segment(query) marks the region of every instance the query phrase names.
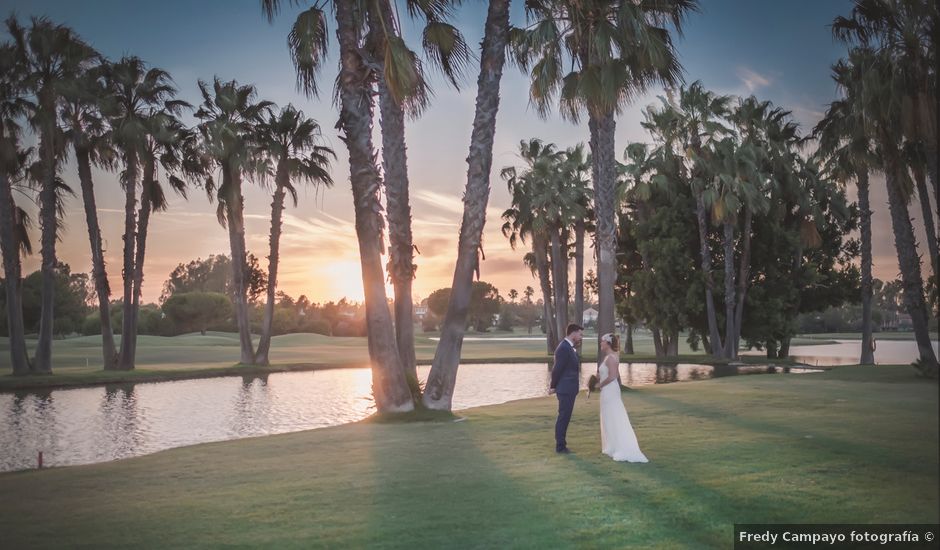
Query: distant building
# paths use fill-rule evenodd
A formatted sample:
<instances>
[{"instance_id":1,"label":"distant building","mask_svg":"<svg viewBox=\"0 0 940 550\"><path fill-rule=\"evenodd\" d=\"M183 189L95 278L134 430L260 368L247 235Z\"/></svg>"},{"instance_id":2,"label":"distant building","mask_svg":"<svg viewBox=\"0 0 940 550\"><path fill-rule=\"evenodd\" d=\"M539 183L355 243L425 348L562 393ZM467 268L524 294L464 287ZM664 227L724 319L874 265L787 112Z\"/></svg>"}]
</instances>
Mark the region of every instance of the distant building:
<instances>
[{"instance_id":1,"label":"distant building","mask_svg":"<svg viewBox=\"0 0 940 550\"><path fill-rule=\"evenodd\" d=\"M598 315L598 311L593 308L589 308L583 311L582 321L582 325L586 324L590 322L596 322Z\"/></svg>"},{"instance_id":2,"label":"distant building","mask_svg":"<svg viewBox=\"0 0 940 550\"><path fill-rule=\"evenodd\" d=\"M428 307L425 305L419 305L414 307L414 316L419 320L423 320L427 316L428 312Z\"/></svg>"}]
</instances>

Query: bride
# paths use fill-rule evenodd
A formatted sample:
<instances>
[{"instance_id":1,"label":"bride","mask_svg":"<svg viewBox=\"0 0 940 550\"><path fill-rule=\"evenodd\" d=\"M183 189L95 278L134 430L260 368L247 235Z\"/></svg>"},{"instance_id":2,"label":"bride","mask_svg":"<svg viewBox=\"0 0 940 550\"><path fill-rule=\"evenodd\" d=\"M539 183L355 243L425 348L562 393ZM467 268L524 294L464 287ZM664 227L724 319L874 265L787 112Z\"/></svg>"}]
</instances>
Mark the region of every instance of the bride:
<instances>
[{"instance_id":1,"label":"bride","mask_svg":"<svg viewBox=\"0 0 940 550\"><path fill-rule=\"evenodd\" d=\"M598 366L598 375L600 395L600 415L602 452L617 461L648 462L646 456L642 453L622 400L619 377L619 337L608 333L601 337L600 348L603 359Z\"/></svg>"}]
</instances>

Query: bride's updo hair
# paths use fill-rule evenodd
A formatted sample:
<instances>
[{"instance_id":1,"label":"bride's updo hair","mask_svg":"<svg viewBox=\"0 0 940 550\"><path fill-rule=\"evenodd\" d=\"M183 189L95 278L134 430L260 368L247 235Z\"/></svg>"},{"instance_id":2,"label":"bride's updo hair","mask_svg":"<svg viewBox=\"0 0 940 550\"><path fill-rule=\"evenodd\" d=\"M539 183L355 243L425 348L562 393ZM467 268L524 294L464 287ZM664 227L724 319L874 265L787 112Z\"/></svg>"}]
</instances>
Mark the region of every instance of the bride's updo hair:
<instances>
[{"instance_id":1,"label":"bride's updo hair","mask_svg":"<svg viewBox=\"0 0 940 550\"><path fill-rule=\"evenodd\" d=\"M607 333L602 336L601 339L608 344L613 351L619 351L619 336L611 333Z\"/></svg>"}]
</instances>

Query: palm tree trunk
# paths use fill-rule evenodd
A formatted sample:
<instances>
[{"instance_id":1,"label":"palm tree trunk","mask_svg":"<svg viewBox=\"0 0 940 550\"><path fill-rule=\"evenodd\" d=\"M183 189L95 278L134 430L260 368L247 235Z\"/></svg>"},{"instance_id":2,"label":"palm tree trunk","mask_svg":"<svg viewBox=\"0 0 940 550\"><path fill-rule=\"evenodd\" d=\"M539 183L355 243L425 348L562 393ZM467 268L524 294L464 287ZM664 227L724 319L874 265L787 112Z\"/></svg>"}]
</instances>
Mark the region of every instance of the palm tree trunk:
<instances>
[{"instance_id":1,"label":"palm tree trunk","mask_svg":"<svg viewBox=\"0 0 940 550\"><path fill-rule=\"evenodd\" d=\"M34 372L44 374L52 374L51 360L54 319L55 281L57 228L56 193L56 162L53 141L54 128L49 127L51 123L45 122L40 140L40 160L42 168L42 184L40 193L41 257L41 282L42 286L41 303L41 314L38 340L33 367ZM54 107L50 106L43 110L51 117L54 111Z\"/></svg>"},{"instance_id":2,"label":"palm tree trunk","mask_svg":"<svg viewBox=\"0 0 940 550\"><path fill-rule=\"evenodd\" d=\"M905 200L900 189L897 175L900 168L898 159L889 153L885 158L885 171L891 217L903 288L902 296L908 313L911 317L920 357L920 363L918 367L925 376L937 378L937 358L932 346L927 325L927 309L924 297L924 289L920 269L920 260L918 255L911 221Z\"/></svg>"},{"instance_id":3,"label":"palm tree trunk","mask_svg":"<svg viewBox=\"0 0 940 550\"><path fill-rule=\"evenodd\" d=\"M14 375L25 375L31 372L25 340L25 330L22 309L22 285L19 244L16 240L14 227L15 207L11 182L5 173L0 173L0 244L4 269L7 319L12 371Z\"/></svg>"},{"instance_id":4,"label":"palm tree trunk","mask_svg":"<svg viewBox=\"0 0 940 550\"><path fill-rule=\"evenodd\" d=\"M802 300L802 294L801 289L798 283L801 279L800 272L802 268L803 260L803 243L799 239L793 254L792 265L792 278L795 283L796 291L796 296L793 303L789 305L788 312L789 318L795 318L799 313ZM789 357L790 350L791 336L787 334L780 342L778 353L778 358L785 358Z\"/></svg>"},{"instance_id":5,"label":"palm tree trunk","mask_svg":"<svg viewBox=\"0 0 940 550\"><path fill-rule=\"evenodd\" d=\"M734 253L734 230L733 221L727 219L723 224L723 240L725 275L725 294L724 298L726 319L725 332L725 357L729 359L736 359L738 350L734 348L735 341L734 334L735 320L734 322L735 292Z\"/></svg>"},{"instance_id":6,"label":"palm tree trunk","mask_svg":"<svg viewBox=\"0 0 940 550\"><path fill-rule=\"evenodd\" d=\"M860 212L861 254L861 290L862 312L862 341L860 363L864 365L874 364L874 359L872 347L873 330L872 321L872 246L871 217L872 213L870 209L868 171L857 173L858 201Z\"/></svg>"},{"instance_id":7,"label":"palm tree trunk","mask_svg":"<svg viewBox=\"0 0 940 550\"><path fill-rule=\"evenodd\" d=\"M374 397L378 412L400 412L414 410L414 401L397 348L397 343L384 285L385 280L381 259L383 244L383 224L379 197L381 181L375 161L375 152L372 142L372 105L370 74L359 53L359 30L352 2L336 2L335 7L341 66L338 85L341 108L339 126L345 134L344 140L349 153L350 173L365 300L369 350L372 367Z\"/></svg>"},{"instance_id":8,"label":"palm tree trunk","mask_svg":"<svg viewBox=\"0 0 940 550\"><path fill-rule=\"evenodd\" d=\"M140 297L141 297L146 244L149 227L149 221L152 211L152 190L155 183L155 160L152 152L146 151L145 156L142 178L140 207L138 213L134 266L132 309L132 329L123 336L121 340L126 339L129 350L126 355L131 359L131 368L133 368L136 361L136 345L138 337L139 325Z\"/></svg>"},{"instance_id":9,"label":"palm tree trunk","mask_svg":"<svg viewBox=\"0 0 940 550\"><path fill-rule=\"evenodd\" d=\"M576 224L575 229L575 287L574 310L574 321L580 325L584 324L583 316L584 308L584 245L585 229L584 222L579 220Z\"/></svg>"},{"instance_id":10,"label":"palm tree trunk","mask_svg":"<svg viewBox=\"0 0 940 550\"><path fill-rule=\"evenodd\" d=\"M696 214L698 226L702 273L705 280L706 310L709 333L709 340L711 344L711 355L716 358L722 358L724 354L724 348L720 337L717 318L717 313L714 301L714 281L712 275L712 263L710 246L707 241L708 231L705 205L702 193L698 192L696 196Z\"/></svg>"},{"instance_id":11,"label":"palm tree trunk","mask_svg":"<svg viewBox=\"0 0 940 550\"><path fill-rule=\"evenodd\" d=\"M613 333L615 312L614 287L616 280L616 198L615 118L613 113L601 114L592 113L589 118L590 144L592 155L592 173L594 188L594 204L596 216L598 297L599 303L597 325L598 334Z\"/></svg>"},{"instance_id":12,"label":"palm tree trunk","mask_svg":"<svg viewBox=\"0 0 940 550\"><path fill-rule=\"evenodd\" d=\"M103 365L103 370L114 370L118 365L118 359L111 322L110 303L110 286L107 278L100 227L98 222L96 202L89 158L89 152L85 147L75 146L75 152L87 226L93 266L93 279L98 302L102 341Z\"/></svg>"},{"instance_id":13,"label":"palm tree trunk","mask_svg":"<svg viewBox=\"0 0 940 550\"><path fill-rule=\"evenodd\" d=\"M913 172L920 204L927 237L928 250L930 257L930 263L934 277L938 277L938 281L940 281L940 251L938 248L938 243L933 211L931 207L925 172L922 168L915 168Z\"/></svg>"},{"instance_id":14,"label":"palm tree trunk","mask_svg":"<svg viewBox=\"0 0 940 550\"><path fill-rule=\"evenodd\" d=\"M413 246L405 132L404 111L401 104L393 98L384 76L378 79L379 100L381 119L382 151L389 232L389 260L388 271L394 287L394 312L396 337L400 359L416 398L420 398L416 367L412 289L416 268L413 259ZM380 3L381 15L374 10L369 11L374 29L393 29L394 25L387 1ZM384 49L379 46L376 50L376 63L384 67Z\"/></svg>"},{"instance_id":15,"label":"palm tree trunk","mask_svg":"<svg viewBox=\"0 0 940 550\"><path fill-rule=\"evenodd\" d=\"M255 355L254 355L248 307L247 290L247 253L245 241L244 216L243 198L241 188L241 176L240 169L235 166L227 166L223 171L223 178L228 178L229 195L226 199L227 223L231 249L236 322L238 326L240 346L240 363L245 364L253 364Z\"/></svg>"},{"instance_id":16,"label":"palm tree trunk","mask_svg":"<svg viewBox=\"0 0 940 550\"><path fill-rule=\"evenodd\" d=\"M474 273L480 274L479 257L490 187L489 177L491 169L496 120L499 104L499 88L504 62L509 26L509 0L490 0L482 45L481 62L475 111L468 161L467 182L463 198L464 209L458 244L458 255L453 278L451 295L423 398L424 406L434 409L450 409L462 347Z\"/></svg>"},{"instance_id":17,"label":"palm tree trunk","mask_svg":"<svg viewBox=\"0 0 940 550\"><path fill-rule=\"evenodd\" d=\"M133 348L133 283L135 270L134 265L134 252L136 240L136 195L138 164L137 152L130 148L124 155L125 169L124 179L125 201L125 229L123 237L124 244L123 249L123 312L119 367L120 370L132 370L134 366L135 356Z\"/></svg>"},{"instance_id":18,"label":"palm tree trunk","mask_svg":"<svg viewBox=\"0 0 940 550\"><path fill-rule=\"evenodd\" d=\"M567 291L566 276L568 265L566 252L562 250L562 246L559 233L559 229L551 229L550 243L552 276L552 286L554 293L555 316L557 335L566 334L568 322L567 315Z\"/></svg>"},{"instance_id":19,"label":"palm tree trunk","mask_svg":"<svg viewBox=\"0 0 940 550\"><path fill-rule=\"evenodd\" d=\"M557 329L556 316L556 310L553 303L551 278L547 251L548 245L543 236L534 236L532 240L533 248L543 301L543 318L546 329L546 338L549 355L554 352L562 337Z\"/></svg>"},{"instance_id":20,"label":"palm tree trunk","mask_svg":"<svg viewBox=\"0 0 940 550\"><path fill-rule=\"evenodd\" d=\"M737 299L734 321L734 341L733 345L734 357L737 357L737 352L740 348L740 342L746 294L748 289L751 251L751 238L752 212L750 208L745 207L744 224L742 235L742 252L740 261L738 282Z\"/></svg>"},{"instance_id":21,"label":"palm tree trunk","mask_svg":"<svg viewBox=\"0 0 940 550\"><path fill-rule=\"evenodd\" d=\"M267 293L260 341L255 357L255 363L261 365L269 365L269 353L273 327L273 321L277 284L277 276L279 260L279 242L282 224L282 217L288 173L285 160L279 162L275 179L275 190L272 203L271 228L269 240L270 251L269 256Z\"/></svg>"}]
</instances>

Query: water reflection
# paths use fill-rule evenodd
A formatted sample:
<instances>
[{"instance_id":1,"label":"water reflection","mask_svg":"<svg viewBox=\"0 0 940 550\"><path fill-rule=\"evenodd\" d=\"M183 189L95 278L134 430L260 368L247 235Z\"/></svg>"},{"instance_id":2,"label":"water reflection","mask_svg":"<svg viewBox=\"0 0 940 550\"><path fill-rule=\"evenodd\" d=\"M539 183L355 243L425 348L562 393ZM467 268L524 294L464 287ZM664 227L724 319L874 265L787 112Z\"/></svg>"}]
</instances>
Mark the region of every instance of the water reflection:
<instances>
[{"instance_id":1,"label":"water reflection","mask_svg":"<svg viewBox=\"0 0 940 550\"><path fill-rule=\"evenodd\" d=\"M0 423L0 471L35 467L37 452L43 451L45 464L52 466L92 463L151 453L164 449L199 443L311 429L357 421L374 412L370 369L358 368L191 380L133 385L124 384L33 393L0 393L0 412L6 419ZM461 409L547 395L551 374L544 363L465 365L459 369L453 408ZM752 372L770 372L767 367L712 367L690 364L623 363L620 377L627 386L678 382ZM596 372L593 364L582 368L582 383L585 388L590 375ZM426 381L429 367L418 367L419 378Z\"/></svg>"},{"instance_id":2,"label":"water reflection","mask_svg":"<svg viewBox=\"0 0 940 550\"><path fill-rule=\"evenodd\" d=\"M790 350L791 357L798 362L813 366L833 366L858 364L860 358L861 340L836 340L837 344L804 345L792 346ZM876 335L876 349L874 353L875 364L909 364L916 360L919 355L916 342L909 340L891 340L881 339ZM745 355L765 355L763 351L753 350L741 352ZM935 352L940 352L940 344L934 340L933 345Z\"/></svg>"},{"instance_id":3,"label":"water reflection","mask_svg":"<svg viewBox=\"0 0 940 550\"><path fill-rule=\"evenodd\" d=\"M98 413L90 417L96 428L92 435L95 439L95 456L101 461L117 458L135 456L137 450L143 447L145 430L141 430L134 384L106 384L104 388L104 395L100 402ZM71 445L81 445L79 441Z\"/></svg>"}]
</instances>

